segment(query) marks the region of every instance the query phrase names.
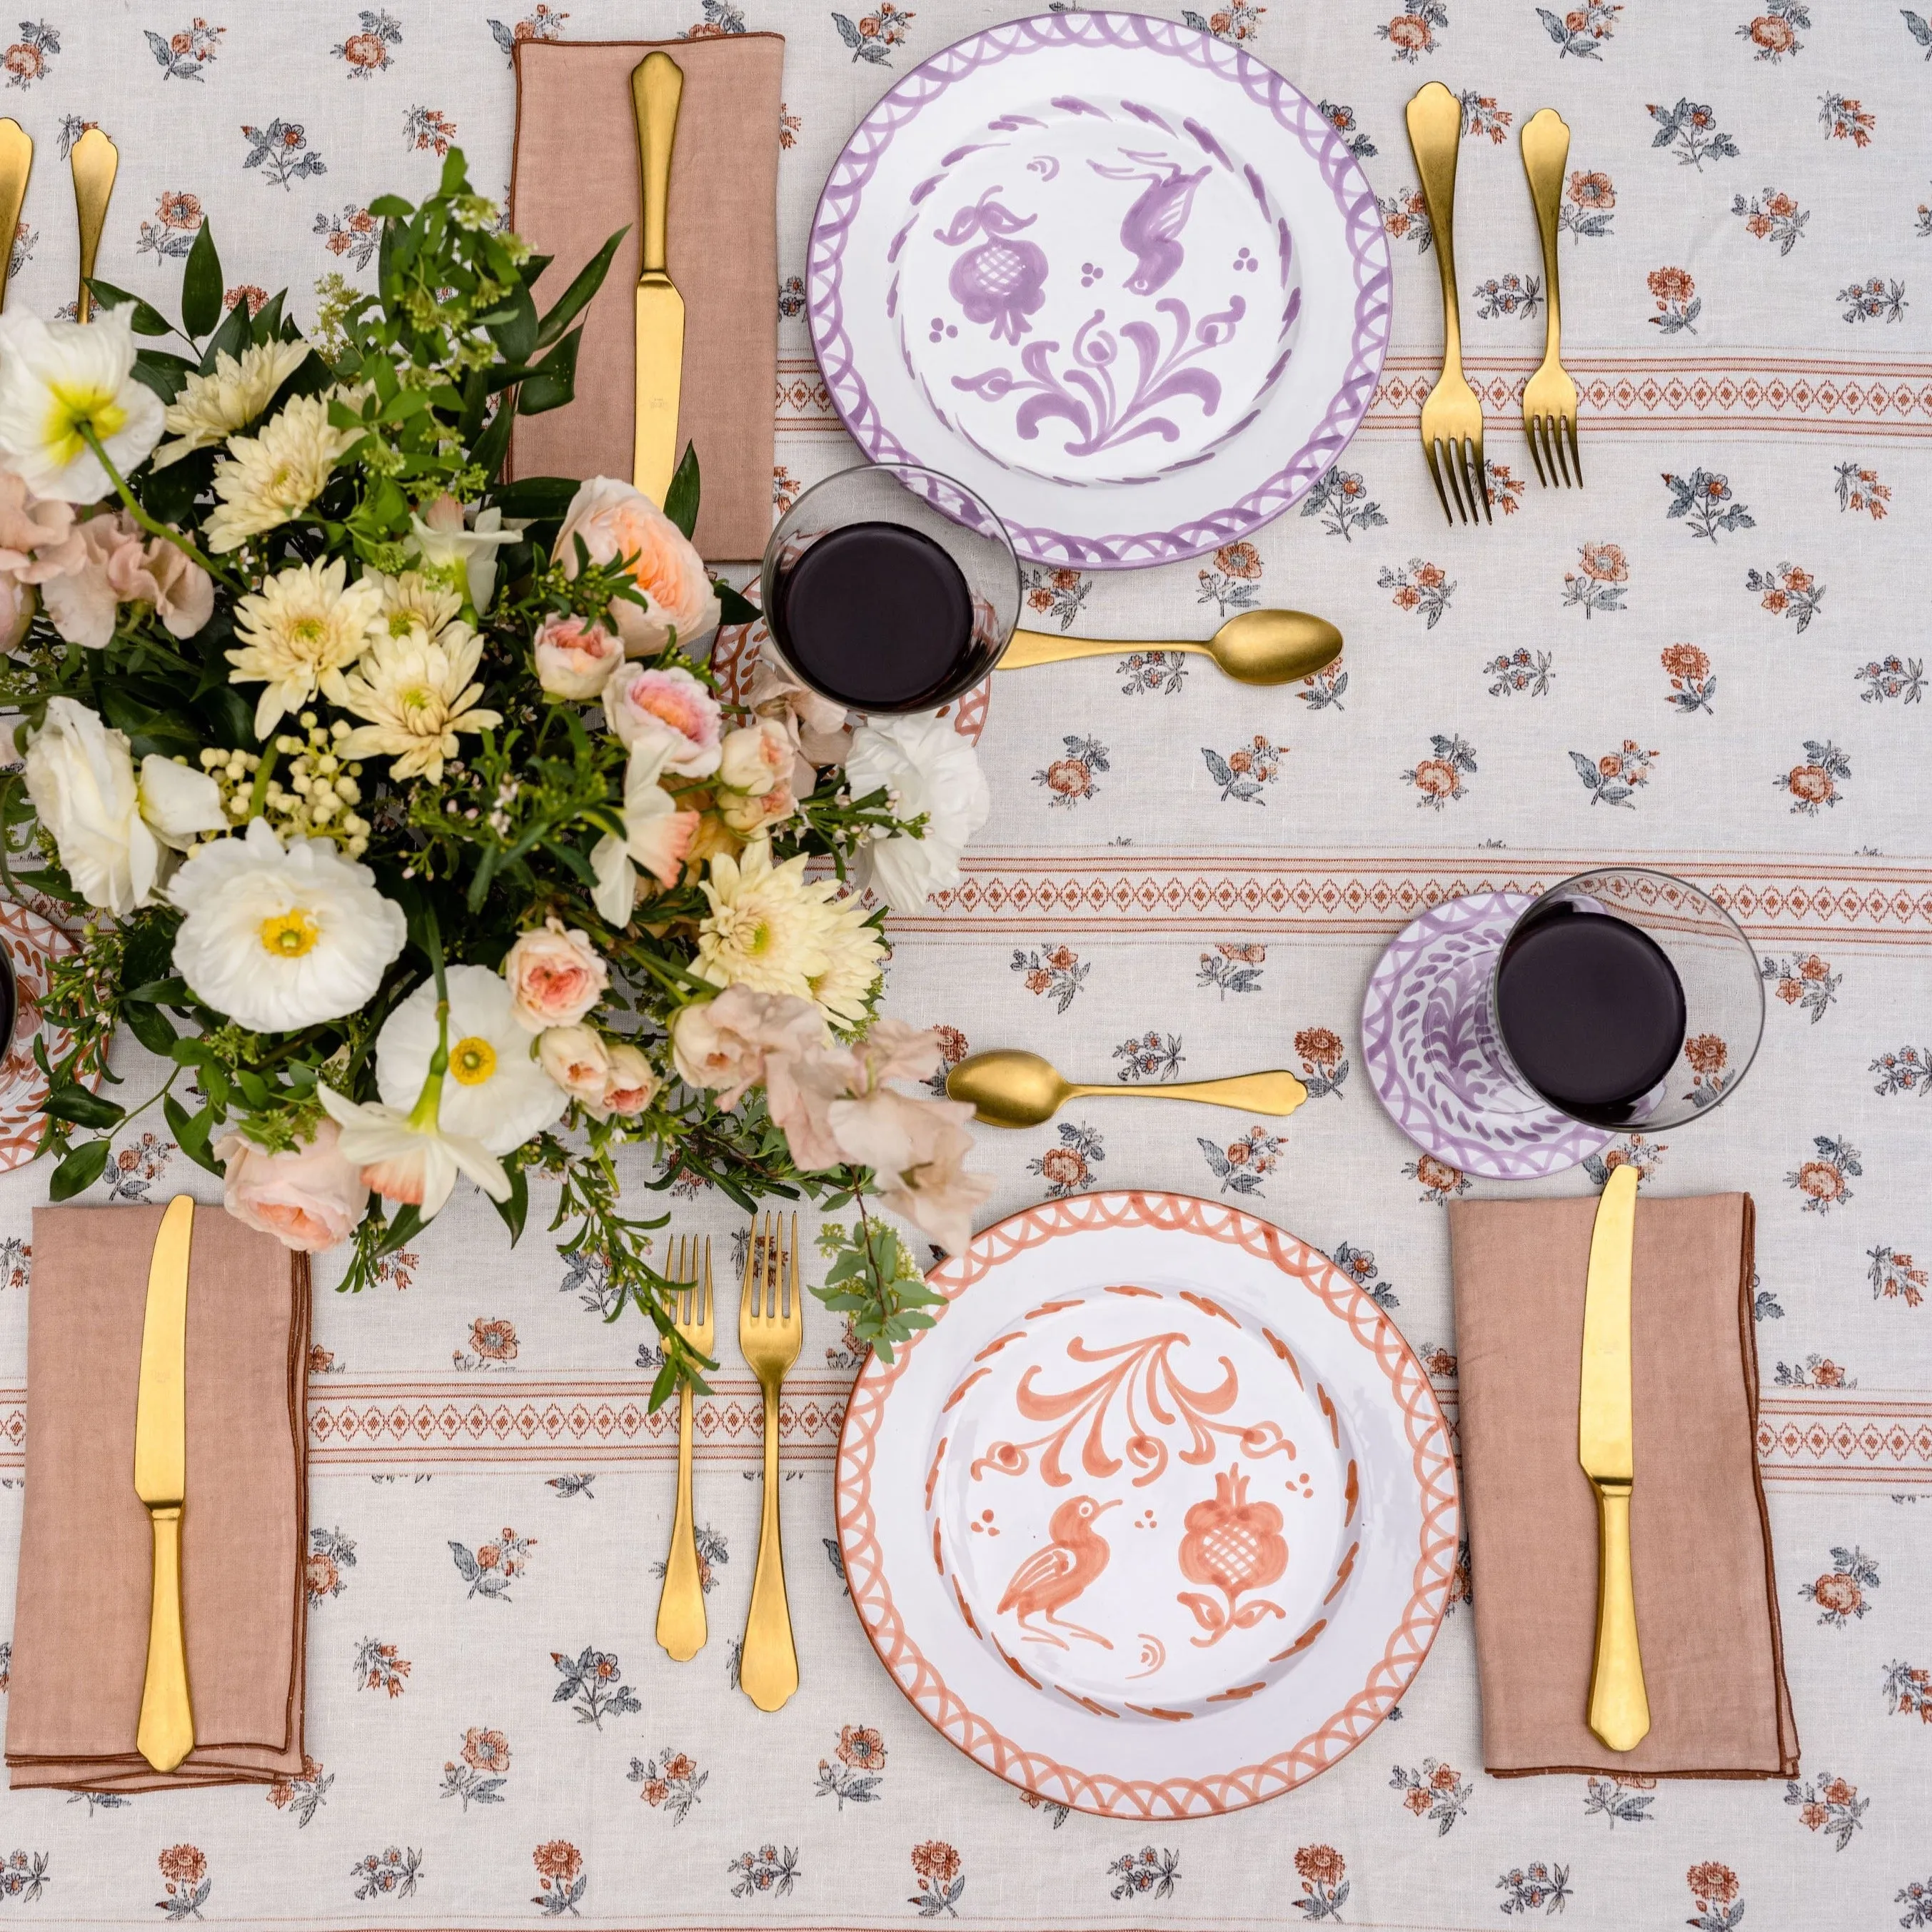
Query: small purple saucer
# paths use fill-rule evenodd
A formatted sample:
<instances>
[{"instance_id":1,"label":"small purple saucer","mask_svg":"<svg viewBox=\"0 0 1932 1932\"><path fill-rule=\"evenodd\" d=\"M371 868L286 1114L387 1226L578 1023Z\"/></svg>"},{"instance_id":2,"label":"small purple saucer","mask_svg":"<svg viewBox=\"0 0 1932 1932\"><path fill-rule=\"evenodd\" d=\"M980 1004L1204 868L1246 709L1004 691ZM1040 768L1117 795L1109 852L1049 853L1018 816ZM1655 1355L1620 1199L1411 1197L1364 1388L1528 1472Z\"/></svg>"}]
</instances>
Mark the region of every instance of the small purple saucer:
<instances>
[{"instance_id":1,"label":"small purple saucer","mask_svg":"<svg viewBox=\"0 0 1932 1932\"><path fill-rule=\"evenodd\" d=\"M1511 1180L1537 1178L1571 1168L1606 1144L1611 1136L1555 1110L1522 1083L1510 1067L1492 1028L1489 986L1497 956L1514 921L1535 901L1528 894L1496 891L1454 899L1412 921L1389 946L1371 976L1362 1013L1363 1054L1375 1088L1396 1124L1420 1148L1474 1177Z\"/></svg>"}]
</instances>

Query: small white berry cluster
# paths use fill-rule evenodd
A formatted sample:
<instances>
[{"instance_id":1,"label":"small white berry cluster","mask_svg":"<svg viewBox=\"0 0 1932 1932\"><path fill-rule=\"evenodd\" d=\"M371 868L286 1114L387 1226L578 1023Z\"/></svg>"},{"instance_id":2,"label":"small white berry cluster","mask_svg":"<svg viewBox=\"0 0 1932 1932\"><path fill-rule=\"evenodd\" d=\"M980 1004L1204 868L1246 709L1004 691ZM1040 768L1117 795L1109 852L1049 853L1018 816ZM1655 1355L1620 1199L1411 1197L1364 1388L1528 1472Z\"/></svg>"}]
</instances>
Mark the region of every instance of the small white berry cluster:
<instances>
[{"instance_id":1,"label":"small white berry cluster","mask_svg":"<svg viewBox=\"0 0 1932 1932\"><path fill-rule=\"evenodd\" d=\"M303 712L298 720L305 736L285 732L274 740L274 752L290 759L284 778L272 774L262 793L260 809L282 838L322 837L332 840L352 860L367 850L371 826L354 808L362 800L361 764L344 761L336 748L350 728L343 720L324 728L313 712ZM200 762L217 782L227 816L238 826L250 817L262 757L255 752L209 748L200 753Z\"/></svg>"}]
</instances>

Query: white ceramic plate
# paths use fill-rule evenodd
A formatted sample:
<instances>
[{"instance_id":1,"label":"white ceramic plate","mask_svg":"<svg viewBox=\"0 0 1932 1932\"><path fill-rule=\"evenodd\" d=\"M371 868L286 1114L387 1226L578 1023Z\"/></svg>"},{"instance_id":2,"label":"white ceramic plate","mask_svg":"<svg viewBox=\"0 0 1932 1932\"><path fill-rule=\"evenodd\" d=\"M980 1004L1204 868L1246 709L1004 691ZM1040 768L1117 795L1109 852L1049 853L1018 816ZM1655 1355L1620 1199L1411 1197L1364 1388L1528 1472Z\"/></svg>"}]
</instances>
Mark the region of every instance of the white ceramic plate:
<instances>
[{"instance_id":1,"label":"white ceramic plate","mask_svg":"<svg viewBox=\"0 0 1932 1932\"><path fill-rule=\"evenodd\" d=\"M1115 1816L1178 1817L1239 1809L1305 1782L1358 1744L1396 1700L1426 1653L1444 1607L1456 1552L1460 1508L1448 1432L1426 1375L1390 1322L1327 1258L1289 1234L1227 1205L1172 1195L1121 1192L1047 1202L994 1226L930 1277L947 1305L890 1368L870 1358L853 1388L838 1466L840 1538L854 1604L886 1667L931 1723L986 1768L1048 1800Z\"/></svg>"}]
</instances>

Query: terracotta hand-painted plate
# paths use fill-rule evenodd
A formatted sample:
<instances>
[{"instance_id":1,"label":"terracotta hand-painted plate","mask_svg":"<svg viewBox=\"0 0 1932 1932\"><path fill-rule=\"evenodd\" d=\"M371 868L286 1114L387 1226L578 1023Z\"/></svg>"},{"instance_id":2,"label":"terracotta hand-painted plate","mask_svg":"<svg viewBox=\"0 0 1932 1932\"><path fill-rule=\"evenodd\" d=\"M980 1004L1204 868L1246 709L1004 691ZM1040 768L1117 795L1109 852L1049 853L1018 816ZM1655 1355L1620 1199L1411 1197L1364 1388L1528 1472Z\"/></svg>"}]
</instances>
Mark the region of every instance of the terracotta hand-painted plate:
<instances>
[{"instance_id":1,"label":"terracotta hand-painted plate","mask_svg":"<svg viewBox=\"0 0 1932 1932\"><path fill-rule=\"evenodd\" d=\"M1388 1318L1320 1252L1234 1208L1178 1196L1120 1192L1051 1202L994 1226L930 1277L946 1305L890 1368L871 1358L855 1383L840 1444L839 1536L854 1604L882 1661L909 1698L950 1741L999 1775L1048 1801L1118 1817L1194 1816L1240 1808L1294 1788L1346 1754L1382 1720L1421 1664L1444 1609L1457 1547L1460 1508L1449 1434L1425 1373Z\"/></svg>"},{"instance_id":2,"label":"terracotta hand-painted plate","mask_svg":"<svg viewBox=\"0 0 1932 1932\"><path fill-rule=\"evenodd\" d=\"M56 1062L69 1049L70 1036L43 1018L42 1004L50 990L50 973L54 961L75 952L76 941L42 914L10 900L0 899L0 942L7 950L15 976L16 1010L13 1036L0 1060L0 1173L23 1165L34 1159L46 1121L42 1110L49 1087L32 1054L36 1034L43 1037L50 1063ZM83 1078L90 1090L98 1090L101 1077L97 1070Z\"/></svg>"}]
</instances>

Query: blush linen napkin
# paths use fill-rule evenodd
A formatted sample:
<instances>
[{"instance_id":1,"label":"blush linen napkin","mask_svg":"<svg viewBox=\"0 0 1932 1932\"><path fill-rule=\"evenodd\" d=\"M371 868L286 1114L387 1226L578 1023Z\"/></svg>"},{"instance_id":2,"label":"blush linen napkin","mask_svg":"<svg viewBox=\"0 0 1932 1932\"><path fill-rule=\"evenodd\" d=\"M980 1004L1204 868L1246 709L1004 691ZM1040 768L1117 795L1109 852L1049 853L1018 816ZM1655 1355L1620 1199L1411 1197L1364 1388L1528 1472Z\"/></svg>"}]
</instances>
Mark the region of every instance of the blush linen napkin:
<instances>
[{"instance_id":1,"label":"blush linen napkin","mask_svg":"<svg viewBox=\"0 0 1932 1932\"><path fill-rule=\"evenodd\" d=\"M1790 1778L1798 1771L1798 1744L1785 1676L1771 1546L1755 1450L1758 1382L1753 1332L1754 1205L1748 1195L1639 1200L1633 1250L1632 1338L1635 1474L1631 1528L1636 1613L1653 1728L1632 1752L1610 1751L1585 1720L1595 1638L1598 1522L1594 1491L1576 1460L1582 1316L1595 1198L1450 1205L1463 1482L1481 1695L1485 1768L1494 1775L1612 1772L1655 1776Z\"/></svg>"},{"instance_id":2,"label":"blush linen napkin","mask_svg":"<svg viewBox=\"0 0 1932 1932\"><path fill-rule=\"evenodd\" d=\"M269 1781L302 1770L306 1502L305 1408L310 1296L308 1262L214 1207L199 1207L194 1221L185 1351L187 1499L182 1532L184 1635L197 1744L175 1773L156 1774L135 1745L150 1622L151 1524L132 1486L136 1400L149 1259L165 1206L36 1209L28 1316L26 1471L6 1740L11 1786L126 1791Z\"/></svg>"},{"instance_id":3,"label":"blush linen napkin","mask_svg":"<svg viewBox=\"0 0 1932 1932\"><path fill-rule=\"evenodd\" d=\"M686 302L686 319L677 448L694 444L701 472L700 509L693 541L707 562L758 560L771 529L776 357L776 190L784 38L752 33L671 42L520 42L514 50L518 105L511 196L512 224L537 252L556 257L536 292L540 308L556 298L615 230L629 224L602 288L585 314L573 401L560 410L516 419L512 438L512 475L632 478L635 374L633 294L639 272L642 194L630 74L656 48L670 52L685 75L668 196L668 270Z\"/></svg>"}]
</instances>

